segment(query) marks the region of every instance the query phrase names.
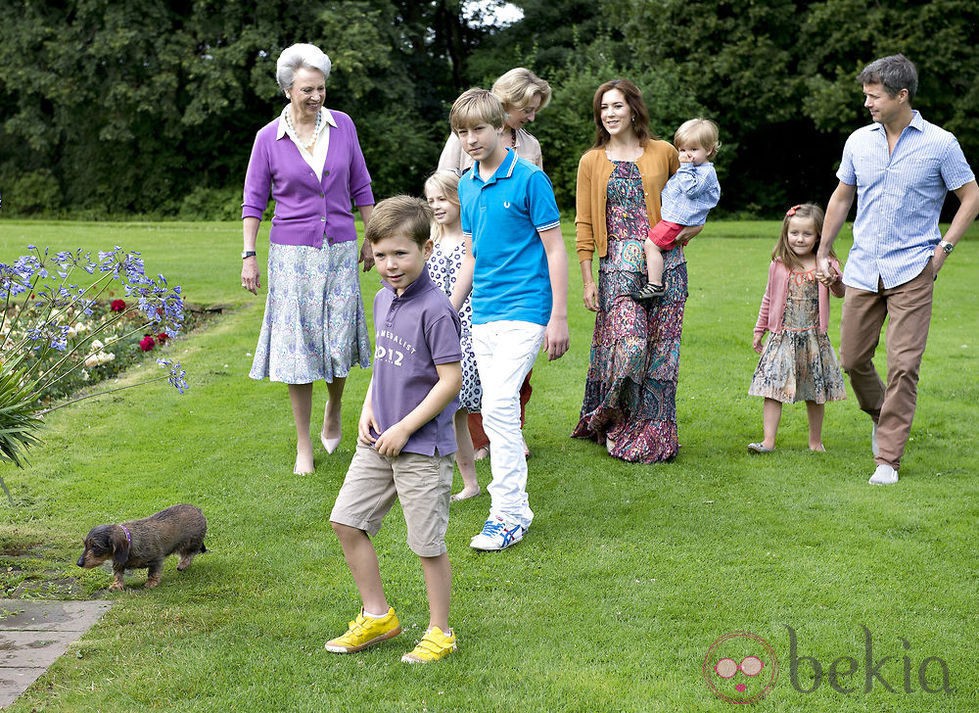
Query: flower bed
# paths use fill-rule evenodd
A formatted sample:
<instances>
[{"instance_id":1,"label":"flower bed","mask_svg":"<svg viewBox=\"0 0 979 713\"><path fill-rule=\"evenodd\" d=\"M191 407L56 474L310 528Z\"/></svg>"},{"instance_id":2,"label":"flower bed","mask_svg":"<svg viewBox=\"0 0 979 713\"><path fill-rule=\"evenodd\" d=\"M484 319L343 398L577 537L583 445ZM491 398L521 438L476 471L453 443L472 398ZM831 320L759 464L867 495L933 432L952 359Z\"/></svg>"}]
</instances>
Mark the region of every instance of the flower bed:
<instances>
[{"instance_id":1,"label":"flower bed","mask_svg":"<svg viewBox=\"0 0 979 713\"><path fill-rule=\"evenodd\" d=\"M168 353L171 337L166 331L151 333L143 331L146 326L145 316L121 299L114 299L110 302L101 301L92 303L86 313L77 309L63 315L67 327L63 349L32 349L24 361L26 367L36 369L38 373L46 373L55 367L67 351L76 350L69 362L77 368L67 369L60 380L52 379L36 391L40 407L47 408L79 391L120 375L126 369L152 355L161 358ZM1 321L8 323L33 324L40 318L34 303L27 307L29 314L24 319L18 320L22 310L19 306L10 307ZM11 345L23 341L27 331L15 328L9 331L0 331L0 339ZM186 311L182 331L193 326L195 313ZM173 384L182 392L186 387L185 383ZM12 351L10 345L0 355ZM98 331L98 336L92 339L92 333Z\"/></svg>"},{"instance_id":2,"label":"flower bed","mask_svg":"<svg viewBox=\"0 0 979 713\"><path fill-rule=\"evenodd\" d=\"M162 274L155 279L147 276L139 252L126 252L117 247L94 258L90 253L64 251L55 253L28 246L29 253L11 264L0 264L0 458L22 466L22 454L35 443L43 414L83 399L135 385L93 391L86 388L114 377L149 353L159 353L185 326L184 302L179 286L170 287ZM181 394L187 389L186 374L179 364L164 356L156 360L166 373L148 381L167 379ZM86 387L85 395L67 399L82 387Z\"/></svg>"}]
</instances>

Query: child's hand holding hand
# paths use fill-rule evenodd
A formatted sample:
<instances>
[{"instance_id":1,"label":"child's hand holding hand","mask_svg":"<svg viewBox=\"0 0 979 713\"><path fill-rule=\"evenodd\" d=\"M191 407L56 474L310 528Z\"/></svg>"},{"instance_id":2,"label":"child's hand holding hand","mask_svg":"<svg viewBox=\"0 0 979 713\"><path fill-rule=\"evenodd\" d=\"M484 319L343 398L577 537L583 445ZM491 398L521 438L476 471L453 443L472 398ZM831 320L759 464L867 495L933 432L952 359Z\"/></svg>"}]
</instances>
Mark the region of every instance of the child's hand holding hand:
<instances>
[{"instance_id":1,"label":"child's hand holding hand","mask_svg":"<svg viewBox=\"0 0 979 713\"><path fill-rule=\"evenodd\" d=\"M839 280L839 275L830 263L829 258L817 258L817 264L816 277L818 281L827 286L831 286Z\"/></svg>"}]
</instances>

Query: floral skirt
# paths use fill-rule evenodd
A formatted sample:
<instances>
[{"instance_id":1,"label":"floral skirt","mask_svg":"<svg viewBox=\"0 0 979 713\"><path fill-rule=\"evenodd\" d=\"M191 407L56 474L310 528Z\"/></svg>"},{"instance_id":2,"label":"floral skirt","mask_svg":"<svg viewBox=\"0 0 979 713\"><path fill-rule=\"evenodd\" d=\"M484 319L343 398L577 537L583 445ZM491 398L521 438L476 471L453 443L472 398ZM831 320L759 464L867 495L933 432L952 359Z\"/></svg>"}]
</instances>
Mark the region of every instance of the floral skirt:
<instances>
[{"instance_id":1,"label":"floral skirt","mask_svg":"<svg viewBox=\"0 0 979 713\"><path fill-rule=\"evenodd\" d=\"M294 384L304 384L346 377L355 364L365 369L370 363L370 344L358 276L358 246L355 240L321 248L270 244L267 279L268 291L264 318L250 373L251 378Z\"/></svg>"},{"instance_id":2,"label":"floral skirt","mask_svg":"<svg viewBox=\"0 0 979 713\"><path fill-rule=\"evenodd\" d=\"M811 329L802 331L787 331L776 334L771 334L761 356L749 389L749 395L766 397L782 403L810 401L820 404L845 399L844 381L828 336Z\"/></svg>"},{"instance_id":3,"label":"floral skirt","mask_svg":"<svg viewBox=\"0 0 979 713\"><path fill-rule=\"evenodd\" d=\"M640 303L631 298L630 293L645 284L643 254L638 241L609 241L609 256L600 262L599 303L580 419L571 437L593 439L606 446L610 455L629 462L652 463L670 460L677 455L679 448L676 418L676 395L683 316L687 292L686 262L679 262L681 254L669 255L664 276L667 290L661 299Z\"/></svg>"}]
</instances>

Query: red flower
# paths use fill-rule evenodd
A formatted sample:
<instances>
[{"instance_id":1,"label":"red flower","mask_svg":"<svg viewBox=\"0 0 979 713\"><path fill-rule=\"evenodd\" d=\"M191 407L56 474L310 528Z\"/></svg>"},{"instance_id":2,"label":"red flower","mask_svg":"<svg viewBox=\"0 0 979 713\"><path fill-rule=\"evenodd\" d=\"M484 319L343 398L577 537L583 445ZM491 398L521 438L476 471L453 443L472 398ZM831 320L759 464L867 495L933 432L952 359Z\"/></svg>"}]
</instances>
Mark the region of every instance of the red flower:
<instances>
[{"instance_id":1,"label":"red flower","mask_svg":"<svg viewBox=\"0 0 979 713\"><path fill-rule=\"evenodd\" d=\"M142 351L146 352L151 350L155 347L156 343L154 339L151 335L147 334L139 343L139 346Z\"/></svg>"},{"instance_id":2,"label":"red flower","mask_svg":"<svg viewBox=\"0 0 979 713\"><path fill-rule=\"evenodd\" d=\"M116 312L123 312L126 308L126 304L124 300L120 299L116 299L111 301L110 306L111 311Z\"/></svg>"},{"instance_id":3,"label":"red flower","mask_svg":"<svg viewBox=\"0 0 979 713\"><path fill-rule=\"evenodd\" d=\"M167 342L169 338L166 332L161 332L156 337L156 341L161 345Z\"/></svg>"}]
</instances>

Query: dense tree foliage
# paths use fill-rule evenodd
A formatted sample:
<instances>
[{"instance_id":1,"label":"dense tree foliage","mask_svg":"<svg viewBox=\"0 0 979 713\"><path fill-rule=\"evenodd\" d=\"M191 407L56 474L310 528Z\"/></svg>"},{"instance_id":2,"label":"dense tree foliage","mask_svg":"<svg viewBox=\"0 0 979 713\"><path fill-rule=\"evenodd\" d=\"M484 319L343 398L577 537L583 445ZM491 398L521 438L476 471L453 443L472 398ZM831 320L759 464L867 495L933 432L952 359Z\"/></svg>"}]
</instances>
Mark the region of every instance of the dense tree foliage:
<instances>
[{"instance_id":1,"label":"dense tree foliage","mask_svg":"<svg viewBox=\"0 0 979 713\"><path fill-rule=\"evenodd\" d=\"M222 206L227 218L240 202L240 186L255 131L279 112L285 102L274 82L274 62L282 48L299 40L323 46L334 62L327 103L354 116L379 194L418 189L417 175L432 168L447 127L444 102L460 83L465 59L489 28L464 23L459 2L360 0L298 3L276 0L259 3L206 0L70 0L60 3L20 0L5 12L0 34L0 181L7 208L19 213L62 209L89 217L128 213L179 214Z\"/></svg>"},{"instance_id":2,"label":"dense tree foliage","mask_svg":"<svg viewBox=\"0 0 979 713\"><path fill-rule=\"evenodd\" d=\"M955 132L974 165L979 159L979 132L973 119L979 106L979 10L973 0L949 0L865 3L853 0L743 2L730 0L517 0L525 19L503 28L493 24L493 11L503 0L474 4L456 0L363 0L245 3L240 0L68 0L64 1L8 0L0 30L0 187L5 215L56 214L92 218L133 215L236 218L244 169L255 131L280 111L284 101L274 82L274 62L282 48L296 41L316 42L334 59L327 105L350 113L355 120L379 197L402 191L419 192L448 132L447 107L462 88L485 85L511 66L527 65L552 82L555 97L534 126L562 208L572 208L577 159L594 139L590 100L596 86L611 77L629 76L643 88L656 131L668 139L681 120L700 113L719 121L725 146L717 163L724 187L721 209L731 213L770 214L790 202L826 199L835 181L833 173L846 134L867 121L855 75L870 58L901 51L917 62L923 80L915 104L928 119Z\"/></svg>"},{"instance_id":3,"label":"dense tree foliage","mask_svg":"<svg viewBox=\"0 0 979 713\"><path fill-rule=\"evenodd\" d=\"M834 171L846 135L868 120L854 76L873 58L902 52L917 64L922 81L914 104L928 120L955 132L974 165L979 161L979 130L965 118L976 114L979 97L979 4L966 0L865 2L850 0L743 2L739 0L611 0L604 6L613 25L620 27L635 56L647 67L675 68L681 82L719 123L729 148L719 161L726 194L721 200L727 210L757 213L804 200L825 201L836 182Z\"/></svg>"}]
</instances>

